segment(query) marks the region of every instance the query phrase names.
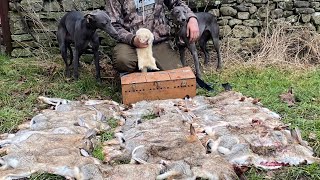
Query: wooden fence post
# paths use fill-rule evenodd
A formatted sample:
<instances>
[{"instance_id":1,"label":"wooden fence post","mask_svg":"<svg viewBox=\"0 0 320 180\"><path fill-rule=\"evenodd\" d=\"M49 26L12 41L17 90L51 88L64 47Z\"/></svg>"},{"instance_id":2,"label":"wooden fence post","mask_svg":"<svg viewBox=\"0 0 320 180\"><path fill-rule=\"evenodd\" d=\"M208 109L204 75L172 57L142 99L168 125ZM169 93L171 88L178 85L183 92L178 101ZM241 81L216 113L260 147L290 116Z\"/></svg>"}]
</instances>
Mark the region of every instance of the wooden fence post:
<instances>
[{"instance_id":1,"label":"wooden fence post","mask_svg":"<svg viewBox=\"0 0 320 180\"><path fill-rule=\"evenodd\" d=\"M0 13L1 23L3 38L4 44L6 48L5 53L10 56L12 51L12 47L11 36L9 20L8 15L9 17L9 0L0 0Z\"/></svg>"}]
</instances>

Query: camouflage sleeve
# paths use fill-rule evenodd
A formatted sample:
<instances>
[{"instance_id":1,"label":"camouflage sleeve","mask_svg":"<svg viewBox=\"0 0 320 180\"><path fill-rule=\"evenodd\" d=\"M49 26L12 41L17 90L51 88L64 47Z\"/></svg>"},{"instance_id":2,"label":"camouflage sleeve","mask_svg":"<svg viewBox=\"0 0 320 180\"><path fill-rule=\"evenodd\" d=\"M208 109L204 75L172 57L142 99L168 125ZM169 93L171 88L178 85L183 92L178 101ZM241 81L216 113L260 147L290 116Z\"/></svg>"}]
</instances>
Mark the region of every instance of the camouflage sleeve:
<instances>
[{"instance_id":1,"label":"camouflage sleeve","mask_svg":"<svg viewBox=\"0 0 320 180\"><path fill-rule=\"evenodd\" d=\"M192 17L197 18L195 14L193 12L184 1L180 0L164 0L164 3L168 8L170 10L176 6L182 6L186 8L187 12L188 19Z\"/></svg>"},{"instance_id":2,"label":"camouflage sleeve","mask_svg":"<svg viewBox=\"0 0 320 180\"><path fill-rule=\"evenodd\" d=\"M120 42L125 43L130 45L134 45L132 43L134 36L134 34L130 32L123 27L123 20L122 7L120 0L106 0L106 7L105 7L108 14L110 15L111 21L112 24L117 31L118 33L117 40Z\"/></svg>"}]
</instances>

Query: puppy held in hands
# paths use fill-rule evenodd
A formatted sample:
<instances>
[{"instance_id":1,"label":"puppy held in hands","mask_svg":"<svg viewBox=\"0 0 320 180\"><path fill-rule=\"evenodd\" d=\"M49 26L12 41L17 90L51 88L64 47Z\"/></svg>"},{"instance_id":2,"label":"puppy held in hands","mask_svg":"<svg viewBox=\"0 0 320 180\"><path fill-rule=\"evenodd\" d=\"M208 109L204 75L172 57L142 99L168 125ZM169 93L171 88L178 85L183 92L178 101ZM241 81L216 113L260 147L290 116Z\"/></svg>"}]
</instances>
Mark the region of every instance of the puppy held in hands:
<instances>
[{"instance_id":1,"label":"puppy held in hands","mask_svg":"<svg viewBox=\"0 0 320 180\"><path fill-rule=\"evenodd\" d=\"M136 48L138 60L138 64L139 70L141 70L143 72L147 72L148 69L153 70L159 70L156 65L156 62L152 52L152 46L154 38L153 34L152 33L149 29L144 28L140 28L136 33L136 37L138 38L141 43L145 43L149 45L145 48Z\"/></svg>"}]
</instances>

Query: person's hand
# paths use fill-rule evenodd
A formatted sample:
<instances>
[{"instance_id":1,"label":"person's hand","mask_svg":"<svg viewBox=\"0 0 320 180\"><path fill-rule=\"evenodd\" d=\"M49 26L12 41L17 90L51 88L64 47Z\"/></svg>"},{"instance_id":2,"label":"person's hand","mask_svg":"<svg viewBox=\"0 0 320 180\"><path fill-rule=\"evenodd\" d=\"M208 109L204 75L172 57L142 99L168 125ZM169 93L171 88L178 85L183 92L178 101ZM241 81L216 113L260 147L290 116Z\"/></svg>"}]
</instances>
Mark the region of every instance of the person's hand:
<instances>
[{"instance_id":1,"label":"person's hand","mask_svg":"<svg viewBox=\"0 0 320 180\"><path fill-rule=\"evenodd\" d=\"M197 19L193 17L191 17L188 22L187 27L187 37L189 37L189 40L191 43L196 41L199 37L199 28Z\"/></svg>"},{"instance_id":2,"label":"person's hand","mask_svg":"<svg viewBox=\"0 0 320 180\"><path fill-rule=\"evenodd\" d=\"M143 43L141 42L140 41L138 37L134 37L133 44L136 48L144 48L148 47L148 42Z\"/></svg>"}]
</instances>

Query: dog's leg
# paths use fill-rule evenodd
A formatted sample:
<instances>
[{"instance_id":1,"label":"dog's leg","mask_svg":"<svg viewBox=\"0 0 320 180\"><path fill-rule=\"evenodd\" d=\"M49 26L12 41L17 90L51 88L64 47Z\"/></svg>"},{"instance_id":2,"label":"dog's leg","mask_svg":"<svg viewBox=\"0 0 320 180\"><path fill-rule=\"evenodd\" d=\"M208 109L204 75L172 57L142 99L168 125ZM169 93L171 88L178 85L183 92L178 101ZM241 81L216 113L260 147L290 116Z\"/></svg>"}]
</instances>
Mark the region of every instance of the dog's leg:
<instances>
[{"instance_id":1,"label":"dog's leg","mask_svg":"<svg viewBox=\"0 0 320 180\"><path fill-rule=\"evenodd\" d=\"M59 48L63 59L65 63L65 74L69 79L70 75L70 69L68 63L67 57L67 53L66 36L66 30L62 28L58 28L57 35L57 39L59 44Z\"/></svg>"},{"instance_id":2,"label":"dog's leg","mask_svg":"<svg viewBox=\"0 0 320 180\"><path fill-rule=\"evenodd\" d=\"M187 65L186 64L185 59L185 47L187 46L182 45L180 41L180 37L179 36L175 36L175 43L179 51L180 59L180 60L183 66Z\"/></svg>"},{"instance_id":3,"label":"dog's leg","mask_svg":"<svg viewBox=\"0 0 320 180\"><path fill-rule=\"evenodd\" d=\"M220 53L219 38L219 31L218 27L213 30L216 32L211 32L212 39L213 41L214 47L217 53L218 62L217 63L217 69L221 69L222 67L221 57Z\"/></svg>"},{"instance_id":4,"label":"dog's leg","mask_svg":"<svg viewBox=\"0 0 320 180\"><path fill-rule=\"evenodd\" d=\"M83 51L87 48L89 41L83 40L80 34L75 34L75 45L73 59L73 71L74 79L77 80L78 80L79 76L79 64L80 56L85 52Z\"/></svg>"},{"instance_id":5,"label":"dog's leg","mask_svg":"<svg viewBox=\"0 0 320 180\"><path fill-rule=\"evenodd\" d=\"M83 53L84 49L86 48L87 44L83 42L84 43L80 43L82 44L76 42L75 45L75 47L73 57L73 71L74 79L77 80L78 80L79 76L79 63L80 57Z\"/></svg>"},{"instance_id":6,"label":"dog's leg","mask_svg":"<svg viewBox=\"0 0 320 180\"><path fill-rule=\"evenodd\" d=\"M201 78L201 74L199 65L199 61L196 47L195 43L190 43L192 44L188 44L189 51L190 51L193 57L195 66L196 74L197 77Z\"/></svg>"},{"instance_id":7,"label":"dog's leg","mask_svg":"<svg viewBox=\"0 0 320 180\"><path fill-rule=\"evenodd\" d=\"M204 60L205 65L207 65L209 61L209 53L206 46L207 46L207 39L204 37L200 37L199 41L199 45L201 49L204 53L205 57L205 62Z\"/></svg>"},{"instance_id":8,"label":"dog's leg","mask_svg":"<svg viewBox=\"0 0 320 180\"><path fill-rule=\"evenodd\" d=\"M73 58L74 58L73 63L73 75L75 80L78 80L79 76L79 71L78 73L79 67L79 62L80 52L78 47L76 45L75 48Z\"/></svg>"},{"instance_id":9,"label":"dog's leg","mask_svg":"<svg viewBox=\"0 0 320 180\"><path fill-rule=\"evenodd\" d=\"M213 41L215 49L217 53L218 62L217 63L217 69L221 69L222 67L221 57L220 52L219 43L219 39L217 38L213 38Z\"/></svg>"},{"instance_id":10,"label":"dog's leg","mask_svg":"<svg viewBox=\"0 0 320 180\"><path fill-rule=\"evenodd\" d=\"M181 62L184 67L186 65L185 58L185 47L181 45L178 45L178 46L180 57Z\"/></svg>"},{"instance_id":11,"label":"dog's leg","mask_svg":"<svg viewBox=\"0 0 320 180\"><path fill-rule=\"evenodd\" d=\"M67 48L65 44L64 43L60 45L60 52L61 50L62 57L65 63L65 74L67 78L70 78L71 75L69 66L68 61L67 52Z\"/></svg>"},{"instance_id":12,"label":"dog's leg","mask_svg":"<svg viewBox=\"0 0 320 180\"><path fill-rule=\"evenodd\" d=\"M67 47L70 52L70 61L68 66L71 66L73 61L73 53L70 43L69 44L68 42Z\"/></svg>"},{"instance_id":13,"label":"dog's leg","mask_svg":"<svg viewBox=\"0 0 320 180\"><path fill-rule=\"evenodd\" d=\"M94 55L94 59L96 71L96 78L97 82L101 83L100 64L99 63L100 58L99 55L99 44L100 44L98 35L96 34L98 33L95 33L92 39L92 48Z\"/></svg>"}]
</instances>

